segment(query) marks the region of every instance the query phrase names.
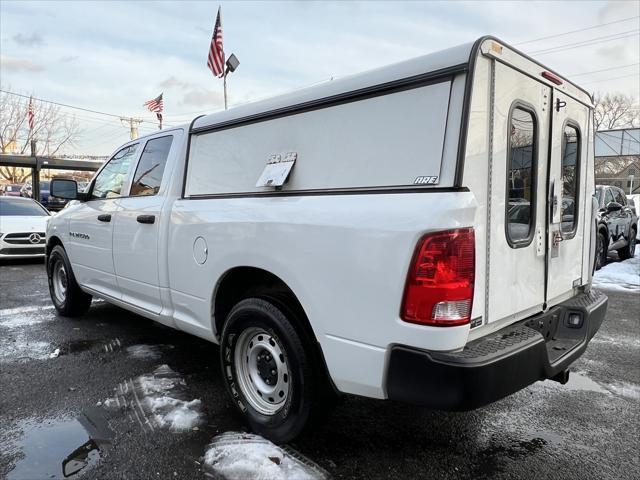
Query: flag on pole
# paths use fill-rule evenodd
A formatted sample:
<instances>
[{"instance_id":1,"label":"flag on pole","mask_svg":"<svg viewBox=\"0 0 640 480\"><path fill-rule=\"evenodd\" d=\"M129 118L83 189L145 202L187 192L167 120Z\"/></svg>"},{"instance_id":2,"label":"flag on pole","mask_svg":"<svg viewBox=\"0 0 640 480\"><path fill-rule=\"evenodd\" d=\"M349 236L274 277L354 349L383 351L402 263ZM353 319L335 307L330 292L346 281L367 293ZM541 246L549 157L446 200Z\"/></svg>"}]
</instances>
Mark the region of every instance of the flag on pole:
<instances>
[{"instance_id":1,"label":"flag on pole","mask_svg":"<svg viewBox=\"0 0 640 480\"><path fill-rule=\"evenodd\" d=\"M29 129L33 131L34 125L34 120L35 118L33 104L33 99L34 98L30 97L28 108L28 121Z\"/></svg>"},{"instance_id":2,"label":"flag on pole","mask_svg":"<svg viewBox=\"0 0 640 480\"><path fill-rule=\"evenodd\" d=\"M162 114L163 110L163 93L162 93L157 97L144 103L143 106L147 107L149 111L154 112L157 114Z\"/></svg>"},{"instance_id":3,"label":"flag on pole","mask_svg":"<svg viewBox=\"0 0 640 480\"><path fill-rule=\"evenodd\" d=\"M208 67L216 77L222 77L224 74L224 70L225 58L223 46L223 36L221 20L221 7L219 7L213 33L210 46L207 63Z\"/></svg>"}]
</instances>

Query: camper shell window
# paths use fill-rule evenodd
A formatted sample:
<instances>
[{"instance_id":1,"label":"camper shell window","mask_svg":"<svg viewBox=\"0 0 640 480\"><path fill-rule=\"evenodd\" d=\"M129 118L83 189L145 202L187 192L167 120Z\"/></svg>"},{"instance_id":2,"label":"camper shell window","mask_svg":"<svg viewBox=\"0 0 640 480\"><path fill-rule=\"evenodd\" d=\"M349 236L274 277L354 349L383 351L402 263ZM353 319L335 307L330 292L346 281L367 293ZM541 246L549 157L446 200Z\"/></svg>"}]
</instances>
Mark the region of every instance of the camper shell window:
<instances>
[{"instance_id":1,"label":"camper shell window","mask_svg":"<svg viewBox=\"0 0 640 480\"><path fill-rule=\"evenodd\" d=\"M508 121L507 176L507 187L506 216L505 220L507 241L512 248L519 248L529 245L532 241L535 222L535 202L537 159L537 121L533 108L517 100L512 106Z\"/></svg>"},{"instance_id":2,"label":"camper shell window","mask_svg":"<svg viewBox=\"0 0 640 480\"><path fill-rule=\"evenodd\" d=\"M563 130L561 153L562 157L562 181L563 187L562 191L561 214L561 228L564 238L571 238L575 235L578 219L579 184L580 172L579 164L581 151L580 147L581 141L581 136L578 126L572 122L567 122Z\"/></svg>"}]
</instances>

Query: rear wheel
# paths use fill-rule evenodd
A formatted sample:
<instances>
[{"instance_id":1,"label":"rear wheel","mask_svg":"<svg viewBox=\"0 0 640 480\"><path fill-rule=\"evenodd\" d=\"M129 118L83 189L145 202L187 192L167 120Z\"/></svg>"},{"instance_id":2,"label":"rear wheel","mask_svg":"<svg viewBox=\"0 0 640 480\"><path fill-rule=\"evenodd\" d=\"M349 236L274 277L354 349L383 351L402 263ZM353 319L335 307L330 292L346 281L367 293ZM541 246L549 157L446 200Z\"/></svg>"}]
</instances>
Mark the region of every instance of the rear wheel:
<instances>
[{"instance_id":1,"label":"rear wheel","mask_svg":"<svg viewBox=\"0 0 640 480\"><path fill-rule=\"evenodd\" d=\"M598 270L602 268L606 263L607 256L606 239L602 232L598 232L597 238L597 242L595 264L595 269Z\"/></svg>"},{"instance_id":2,"label":"rear wheel","mask_svg":"<svg viewBox=\"0 0 640 480\"><path fill-rule=\"evenodd\" d=\"M623 248L618 250L619 257L623 260L631 258L635 255L636 238L637 234L636 230L632 227L630 230L630 237L627 245Z\"/></svg>"},{"instance_id":3,"label":"rear wheel","mask_svg":"<svg viewBox=\"0 0 640 480\"><path fill-rule=\"evenodd\" d=\"M58 245L53 248L48 258L47 269L48 281L50 294L53 304L60 315L71 317L80 316L87 312L91 303L92 297L81 290L76 281L69 260L63 247Z\"/></svg>"},{"instance_id":4,"label":"rear wheel","mask_svg":"<svg viewBox=\"0 0 640 480\"><path fill-rule=\"evenodd\" d=\"M221 342L221 362L227 391L253 431L277 443L289 442L300 433L310 417L314 396L314 371L302 338L296 331L294 318L290 318L279 308L269 301L258 298L249 298L239 302L229 313L223 330Z\"/></svg>"}]
</instances>

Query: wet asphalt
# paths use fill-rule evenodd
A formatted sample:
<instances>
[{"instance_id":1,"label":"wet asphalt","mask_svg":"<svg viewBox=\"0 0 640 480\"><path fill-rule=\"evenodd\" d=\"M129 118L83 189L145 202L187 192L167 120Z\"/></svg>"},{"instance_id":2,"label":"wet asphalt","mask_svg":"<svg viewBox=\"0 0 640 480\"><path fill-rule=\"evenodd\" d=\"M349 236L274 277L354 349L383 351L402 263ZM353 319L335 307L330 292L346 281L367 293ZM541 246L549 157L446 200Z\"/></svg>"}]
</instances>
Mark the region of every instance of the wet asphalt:
<instances>
[{"instance_id":1,"label":"wet asphalt","mask_svg":"<svg viewBox=\"0 0 640 480\"><path fill-rule=\"evenodd\" d=\"M0 264L0 478L62 478L61 465L73 471L72 452L77 448L91 450L77 476L94 479L178 479L206 478L201 461L209 441L222 432L245 428L226 398L220 375L217 346L163 326L103 302L95 302L87 316L81 319L58 318L51 307L43 264L28 261ZM606 292L610 300L607 318L585 354L573 366L569 385L543 381L485 408L465 413L445 413L394 403L347 396L328 417L289 446L337 478L399 478L637 479L640 473L640 294ZM101 405L121 383L152 371L164 363L184 378L187 397L201 400L204 422L196 429L179 432L158 428L151 431L123 411L106 411ZM84 444L89 439L77 420L91 413L104 441L98 450ZM155 345L156 356L134 358L126 348L138 345ZM58 349L57 358L47 358Z\"/></svg>"}]
</instances>

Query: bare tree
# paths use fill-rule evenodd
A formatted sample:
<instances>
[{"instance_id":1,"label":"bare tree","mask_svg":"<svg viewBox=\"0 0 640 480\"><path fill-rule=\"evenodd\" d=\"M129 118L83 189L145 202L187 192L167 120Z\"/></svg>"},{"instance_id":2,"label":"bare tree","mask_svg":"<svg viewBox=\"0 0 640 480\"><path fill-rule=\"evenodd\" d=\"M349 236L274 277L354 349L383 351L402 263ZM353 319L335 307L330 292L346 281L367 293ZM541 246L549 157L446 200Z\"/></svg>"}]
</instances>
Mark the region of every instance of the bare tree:
<instances>
[{"instance_id":1,"label":"bare tree","mask_svg":"<svg viewBox=\"0 0 640 480\"><path fill-rule=\"evenodd\" d=\"M599 93L594 96L595 107L594 114L595 131L634 127L640 124L640 120L638 112L638 107L635 103L635 99L632 96L619 93L608 93L603 95Z\"/></svg>"},{"instance_id":2,"label":"bare tree","mask_svg":"<svg viewBox=\"0 0 640 480\"><path fill-rule=\"evenodd\" d=\"M50 103L33 101L34 121L33 129L30 129L28 119L29 99L6 93L0 91L0 147L2 153L31 154L31 141L36 140L36 154L52 156L59 152L61 148L74 145L80 132L78 124L74 116L70 116L60 111L60 107ZM23 183L30 174L29 170L13 167L0 167L0 178L16 183Z\"/></svg>"}]
</instances>

